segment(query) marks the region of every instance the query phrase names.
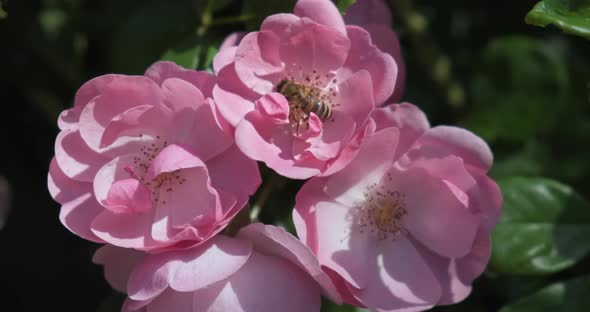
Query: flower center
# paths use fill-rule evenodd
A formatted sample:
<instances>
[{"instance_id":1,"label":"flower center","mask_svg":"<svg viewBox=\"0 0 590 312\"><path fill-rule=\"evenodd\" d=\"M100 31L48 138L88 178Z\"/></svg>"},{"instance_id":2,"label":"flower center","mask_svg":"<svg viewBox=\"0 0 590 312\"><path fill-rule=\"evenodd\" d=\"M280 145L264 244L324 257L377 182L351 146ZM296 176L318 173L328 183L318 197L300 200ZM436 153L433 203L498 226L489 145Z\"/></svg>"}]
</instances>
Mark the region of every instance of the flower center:
<instances>
[{"instance_id":1,"label":"flower center","mask_svg":"<svg viewBox=\"0 0 590 312\"><path fill-rule=\"evenodd\" d=\"M150 138L140 149L138 155L133 157L133 164L125 168L125 169L130 176L138 180L150 190L152 201L154 205L167 203L165 199L161 198L163 193L171 193L176 185L181 185L186 182L186 178L184 178L182 169L177 170L170 172L161 173L149 181L144 178L152 162L162 150L168 146L168 142L159 136L155 136ZM139 136L143 141L144 135L140 134Z\"/></svg>"},{"instance_id":2,"label":"flower center","mask_svg":"<svg viewBox=\"0 0 590 312\"><path fill-rule=\"evenodd\" d=\"M148 142L147 139L140 149L138 155L133 157L133 165L125 169L133 177L145 184L144 177L147 172L149 168L151 163L160 152L161 151L168 146L168 142L164 140L159 136L155 136L157 137L150 138ZM139 137L143 142L144 135L140 133Z\"/></svg>"},{"instance_id":3,"label":"flower center","mask_svg":"<svg viewBox=\"0 0 590 312\"><path fill-rule=\"evenodd\" d=\"M184 184L186 182L186 178L183 175L183 170L179 169L171 172L162 173L158 175L150 181L143 184L151 191L151 197L154 204L156 205L160 203L165 205L167 201L161 197L164 192L169 193L173 192L175 186Z\"/></svg>"},{"instance_id":4,"label":"flower center","mask_svg":"<svg viewBox=\"0 0 590 312\"><path fill-rule=\"evenodd\" d=\"M364 205L360 207L358 218L358 223L361 233L368 232L380 239L397 239L406 233L401 221L403 216L407 214L405 202L405 195L399 191L386 189L382 186L378 186L375 184L370 186L364 194L365 198Z\"/></svg>"}]
</instances>

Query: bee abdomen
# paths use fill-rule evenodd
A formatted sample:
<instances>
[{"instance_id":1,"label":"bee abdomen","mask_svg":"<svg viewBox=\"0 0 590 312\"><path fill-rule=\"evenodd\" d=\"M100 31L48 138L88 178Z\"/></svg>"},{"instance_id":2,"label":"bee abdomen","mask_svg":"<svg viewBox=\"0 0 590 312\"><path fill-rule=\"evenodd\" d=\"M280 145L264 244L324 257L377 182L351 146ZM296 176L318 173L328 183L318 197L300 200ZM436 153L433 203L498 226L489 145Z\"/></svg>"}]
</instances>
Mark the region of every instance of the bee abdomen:
<instances>
[{"instance_id":1,"label":"bee abdomen","mask_svg":"<svg viewBox=\"0 0 590 312\"><path fill-rule=\"evenodd\" d=\"M320 100L316 100L318 101L308 102L309 103L305 106L309 110L305 110L308 114L312 112L318 116L323 122L331 116L331 107Z\"/></svg>"}]
</instances>

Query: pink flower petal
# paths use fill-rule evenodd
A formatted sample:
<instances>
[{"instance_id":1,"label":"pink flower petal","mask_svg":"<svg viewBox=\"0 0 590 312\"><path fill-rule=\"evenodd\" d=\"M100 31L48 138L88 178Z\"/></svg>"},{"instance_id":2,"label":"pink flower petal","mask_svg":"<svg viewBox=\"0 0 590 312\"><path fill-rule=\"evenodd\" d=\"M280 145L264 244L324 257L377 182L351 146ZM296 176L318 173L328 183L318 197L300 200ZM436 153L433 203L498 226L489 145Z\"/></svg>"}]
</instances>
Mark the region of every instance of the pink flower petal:
<instances>
[{"instance_id":1,"label":"pink flower petal","mask_svg":"<svg viewBox=\"0 0 590 312\"><path fill-rule=\"evenodd\" d=\"M302 19L294 14L286 13L279 13L268 16L263 22L260 28L261 31L268 31L273 33L280 38L285 38L294 32L299 30L306 22L310 23L310 21Z\"/></svg>"},{"instance_id":2,"label":"pink flower petal","mask_svg":"<svg viewBox=\"0 0 590 312\"><path fill-rule=\"evenodd\" d=\"M296 238L281 228L273 226L258 223L251 224L241 229L236 237L252 242L255 250L266 255L272 255L283 258L296 265L314 279L322 288L333 302L340 303L341 299L334 285L326 274L322 270L318 261L308 247L304 245Z\"/></svg>"},{"instance_id":3,"label":"pink flower petal","mask_svg":"<svg viewBox=\"0 0 590 312\"><path fill-rule=\"evenodd\" d=\"M101 168L94 177L93 188L96 199L102 204L106 205L106 202L111 185L117 181L136 177L130 172L129 167L133 164L135 155L126 155L115 158Z\"/></svg>"},{"instance_id":4,"label":"pink flower petal","mask_svg":"<svg viewBox=\"0 0 590 312\"><path fill-rule=\"evenodd\" d=\"M216 115L216 109L214 103L209 101L204 101L202 96L198 89L184 81L174 78L165 80L162 86L162 92L164 96L164 104L171 108L175 112L172 126L168 126L166 130L166 137L173 138L175 143L191 146L193 151L204 161L222 152L232 144L232 139L229 129L225 129L223 123L220 123ZM196 132L201 135L195 135Z\"/></svg>"},{"instance_id":5,"label":"pink flower petal","mask_svg":"<svg viewBox=\"0 0 590 312\"><path fill-rule=\"evenodd\" d=\"M343 34L346 34L344 22L340 12L332 2L327 0L300 0L295 4L294 13L300 17L306 17L312 19L314 22L328 26Z\"/></svg>"},{"instance_id":6,"label":"pink flower petal","mask_svg":"<svg viewBox=\"0 0 590 312\"><path fill-rule=\"evenodd\" d=\"M369 117L375 107L375 101L368 95L373 94L373 90L372 86L371 77L367 71L361 70L338 84L339 91L335 102L337 106L336 109L347 114L352 117L356 125L363 125Z\"/></svg>"},{"instance_id":7,"label":"pink flower petal","mask_svg":"<svg viewBox=\"0 0 590 312\"><path fill-rule=\"evenodd\" d=\"M74 101L74 108L66 110L61 113L58 119L58 125L61 130L76 128L78 127L78 121L82 110L90 101L103 92L103 89L113 81L124 76L121 75L109 74L107 75L99 76L83 84L76 93Z\"/></svg>"},{"instance_id":8,"label":"pink flower petal","mask_svg":"<svg viewBox=\"0 0 590 312\"><path fill-rule=\"evenodd\" d=\"M128 312L132 311L137 312L147 312L147 308L146 306L153 300L140 301L136 301L129 298L126 298L126 299L123 304L121 311L124 312Z\"/></svg>"},{"instance_id":9,"label":"pink flower petal","mask_svg":"<svg viewBox=\"0 0 590 312\"><path fill-rule=\"evenodd\" d=\"M437 304L450 304L459 302L466 298L470 294L471 290L470 284L464 283L459 279L457 275L456 260L443 257L431 251L427 248L416 242L414 245L435 275L441 287L441 296Z\"/></svg>"},{"instance_id":10,"label":"pink flower petal","mask_svg":"<svg viewBox=\"0 0 590 312\"><path fill-rule=\"evenodd\" d=\"M477 187L477 183L470 173L466 170L462 159L453 155L442 158L430 158L427 151L424 153L411 153L413 158L410 166L424 169L427 173L433 177L444 181L455 194L460 201L467 207L471 206L470 198L479 198L479 190ZM471 208L471 212L478 213L479 211ZM404 160L404 157L398 164Z\"/></svg>"},{"instance_id":11,"label":"pink flower petal","mask_svg":"<svg viewBox=\"0 0 590 312\"><path fill-rule=\"evenodd\" d=\"M164 81L170 78L177 78L188 82L194 86L206 97L212 97L212 90L215 83L215 77L206 71L197 71L183 68L172 62L166 61L160 61L153 64L146 70L145 75L155 81L159 85L163 85Z\"/></svg>"},{"instance_id":12,"label":"pink flower petal","mask_svg":"<svg viewBox=\"0 0 590 312\"><path fill-rule=\"evenodd\" d=\"M254 101L261 96L250 89L241 81L236 72L235 67L235 63L231 63L221 69L218 74L218 81L213 90L213 95L222 116L234 127L239 123L246 113L254 109Z\"/></svg>"},{"instance_id":13,"label":"pink flower petal","mask_svg":"<svg viewBox=\"0 0 590 312\"><path fill-rule=\"evenodd\" d=\"M119 247L141 249L148 249L157 246L163 245L153 240L150 235L150 230L153 218L153 211L142 213L127 214L129 213L118 214L104 209L90 224L90 228L95 235L104 241Z\"/></svg>"},{"instance_id":14,"label":"pink flower petal","mask_svg":"<svg viewBox=\"0 0 590 312\"><path fill-rule=\"evenodd\" d=\"M383 52L392 56L397 66L397 76L395 82L395 87L392 95L386 102L398 103L401 98L405 89L406 67L401 50L400 43L397 35L390 27L376 24L368 24L362 26L371 36L371 40L375 46L376 46Z\"/></svg>"},{"instance_id":15,"label":"pink flower petal","mask_svg":"<svg viewBox=\"0 0 590 312\"><path fill-rule=\"evenodd\" d=\"M318 176L328 176L343 169L345 167L355 158L360 148L361 144L365 139L373 134L375 130L375 124L373 120L369 119L366 124L356 131L355 135L351 139L342 151L338 157L328 162L328 166L326 170Z\"/></svg>"},{"instance_id":16,"label":"pink flower petal","mask_svg":"<svg viewBox=\"0 0 590 312\"><path fill-rule=\"evenodd\" d=\"M418 149L424 146L431 150L436 150L441 157L445 155L453 154L462 158L465 163L486 173L493 163L493 156L489 147L483 140L467 130L461 128L446 126L437 126L428 131L414 143L413 149Z\"/></svg>"},{"instance_id":17,"label":"pink flower petal","mask_svg":"<svg viewBox=\"0 0 590 312\"><path fill-rule=\"evenodd\" d=\"M105 202L106 208L116 213L123 213L127 212L130 213L135 211L140 212L146 212L152 208L152 201L149 190L139 181L136 179L125 179L114 182L110 188Z\"/></svg>"},{"instance_id":18,"label":"pink flower petal","mask_svg":"<svg viewBox=\"0 0 590 312\"><path fill-rule=\"evenodd\" d=\"M413 105L408 103L402 103L400 104L393 104L380 108L375 109L371 116L375 122L378 130L391 127L395 127L399 129L400 133L400 137L396 154L395 159L397 159L407 151L409 150L413 143L427 131L430 129L430 125L425 114L420 109Z\"/></svg>"},{"instance_id":19,"label":"pink flower petal","mask_svg":"<svg viewBox=\"0 0 590 312\"><path fill-rule=\"evenodd\" d=\"M224 39L219 49L220 51L225 49L237 46L245 36L248 33L244 32L233 32Z\"/></svg>"},{"instance_id":20,"label":"pink flower petal","mask_svg":"<svg viewBox=\"0 0 590 312\"><path fill-rule=\"evenodd\" d=\"M366 139L354 160L347 167L329 177L326 183L325 192L333 199L343 204L351 206L356 206L364 202L366 189L370 185L379 182L389 167L393 166L393 156L395 152L399 134L397 128L389 128L378 132Z\"/></svg>"},{"instance_id":21,"label":"pink flower petal","mask_svg":"<svg viewBox=\"0 0 590 312\"><path fill-rule=\"evenodd\" d=\"M376 105L380 106L392 95L397 77L398 71L396 63L392 56L382 51L372 42L370 33L357 26L346 26L347 33L351 43L351 47L343 70L339 75L340 79L345 78L345 70L349 70L351 74L363 69L369 71L373 84L373 89Z\"/></svg>"},{"instance_id":22,"label":"pink flower petal","mask_svg":"<svg viewBox=\"0 0 590 312\"><path fill-rule=\"evenodd\" d=\"M269 93L258 100L255 104L258 111L267 116L272 118L277 121L282 122L288 123L289 113L289 104L284 96L279 93Z\"/></svg>"},{"instance_id":23,"label":"pink flower petal","mask_svg":"<svg viewBox=\"0 0 590 312\"><path fill-rule=\"evenodd\" d=\"M147 182L153 179L157 176L164 173L170 173L181 169L201 167L205 168L206 166L201 159L196 156L185 148L179 145L171 144L162 150L151 163L149 168L144 178Z\"/></svg>"},{"instance_id":24,"label":"pink flower petal","mask_svg":"<svg viewBox=\"0 0 590 312\"><path fill-rule=\"evenodd\" d=\"M315 222L321 231L317 233L317 249L316 254L321 264L330 268L342 276L347 282L351 283L354 287L361 288L366 285L367 265L368 258L374 251L374 246L370 238L367 233L360 233L353 223L354 208L344 206L334 202L326 196L315 198Z\"/></svg>"},{"instance_id":25,"label":"pink flower petal","mask_svg":"<svg viewBox=\"0 0 590 312\"><path fill-rule=\"evenodd\" d=\"M262 31L247 34L243 39L236 51L235 58L235 70L239 78L247 87L260 94L265 94L271 91L273 87L273 81L278 79L277 74L282 72L284 67L279 55L280 38L268 31Z\"/></svg>"},{"instance_id":26,"label":"pink flower petal","mask_svg":"<svg viewBox=\"0 0 590 312\"><path fill-rule=\"evenodd\" d=\"M236 129L236 144L244 154L253 159L265 162L265 164L280 174L295 179L305 179L318 174L321 170L317 167L298 166L293 157L292 146L293 138L289 124L277 124L257 111L253 111L245 115L247 116L239 123Z\"/></svg>"},{"instance_id":27,"label":"pink flower petal","mask_svg":"<svg viewBox=\"0 0 590 312\"><path fill-rule=\"evenodd\" d=\"M296 28L286 37L281 37L280 46L280 60L288 65L295 66L304 72L311 73L315 71L321 73L328 73L336 70L343 65L350 47L350 42L345 35L329 27L323 25L312 23L305 23L300 27Z\"/></svg>"},{"instance_id":28,"label":"pink flower petal","mask_svg":"<svg viewBox=\"0 0 590 312\"><path fill-rule=\"evenodd\" d=\"M197 88L186 81L175 77L171 77L160 82L163 96L163 104L174 112L181 113L185 112L195 111L197 107L203 105L204 99L203 93Z\"/></svg>"},{"instance_id":29,"label":"pink flower petal","mask_svg":"<svg viewBox=\"0 0 590 312\"><path fill-rule=\"evenodd\" d=\"M204 237L212 231L212 227L217 219L223 217L217 213L221 208L220 200L216 191L210 184L208 173L205 167L197 167L182 170L182 178L186 180L181 184L177 184L168 188L161 188L158 195L157 208L155 213L154 226L152 230L152 236L159 241L165 242L185 228L193 226L206 232L199 236Z\"/></svg>"},{"instance_id":30,"label":"pink flower petal","mask_svg":"<svg viewBox=\"0 0 590 312\"><path fill-rule=\"evenodd\" d=\"M477 211L481 211L483 215L482 226L490 233L498 222L500 218L502 211L503 200L501 191L496 183L491 179L485 175L480 173L471 173L477 182L479 189L479 197L474 200L473 209Z\"/></svg>"},{"instance_id":31,"label":"pink flower petal","mask_svg":"<svg viewBox=\"0 0 590 312\"><path fill-rule=\"evenodd\" d=\"M80 115L80 133L85 142L94 150L101 151L100 145L104 130L114 117L134 107L144 105L152 106L159 105L162 99L162 95L159 87L151 80L145 77L137 76L125 76L113 81L104 88L102 94L85 106Z\"/></svg>"},{"instance_id":32,"label":"pink flower petal","mask_svg":"<svg viewBox=\"0 0 590 312\"><path fill-rule=\"evenodd\" d=\"M464 257L455 260L456 269L458 278L465 284L471 284L473 280L482 274L485 270L491 255L491 241L490 232L482 226L478 231L470 253Z\"/></svg>"},{"instance_id":33,"label":"pink flower petal","mask_svg":"<svg viewBox=\"0 0 590 312\"><path fill-rule=\"evenodd\" d=\"M442 305L454 304L463 300L471 293L471 284L475 278L483 273L491 255L491 247L490 234L481 228L477 234L472 250L465 257L458 259L454 259L444 258L418 243L414 245L432 269L440 283L442 290L441 298L437 304Z\"/></svg>"},{"instance_id":34,"label":"pink flower petal","mask_svg":"<svg viewBox=\"0 0 590 312\"><path fill-rule=\"evenodd\" d=\"M350 117L343 113L334 110L333 115L334 120L328 120L323 123L323 128L317 136L305 139L304 135L302 139L298 137L295 138L293 148L294 154L301 154L305 151L313 154L315 158L324 161L337 157L343 148L344 148L351 138L355 129L355 123ZM317 116L313 115L318 121Z\"/></svg>"},{"instance_id":35,"label":"pink flower petal","mask_svg":"<svg viewBox=\"0 0 590 312\"><path fill-rule=\"evenodd\" d=\"M131 299L140 301L153 298L163 292L168 286L174 290L182 292L195 291L226 279L242 268L251 255L251 245L225 236L216 236L205 243L187 250L181 250L152 255L144 259L133 271L128 282L128 294Z\"/></svg>"},{"instance_id":36,"label":"pink flower petal","mask_svg":"<svg viewBox=\"0 0 590 312\"><path fill-rule=\"evenodd\" d=\"M149 304L146 311L153 312L183 312L206 311L202 310L195 309L195 305L199 304L193 302L201 299L199 298L195 298L195 294L192 292L181 292L168 288L159 295L153 300Z\"/></svg>"},{"instance_id":37,"label":"pink flower petal","mask_svg":"<svg viewBox=\"0 0 590 312\"><path fill-rule=\"evenodd\" d=\"M88 147L82 139L78 130L71 129L65 130L59 133L56 139L55 146L55 158L62 169L67 176L78 181L91 182L98 171L108 160L108 159Z\"/></svg>"},{"instance_id":38,"label":"pink flower petal","mask_svg":"<svg viewBox=\"0 0 590 312\"><path fill-rule=\"evenodd\" d=\"M122 248L109 245L104 245L97 250L91 260L96 264L102 265L104 268L104 272L105 278L113 288L125 294L127 290L127 282L130 275L136 264L144 257L145 253L127 248Z\"/></svg>"},{"instance_id":39,"label":"pink flower petal","mask_svg":"<svg viewBox=\"0 0 590 312\"><path fill-rule=\"evenodd\" d=\"M319 198L327 198L323 190L326 179L314 178L309 180L304 184L296 195L295 204L292 215L293 222L299 239L304 243L317 255L318 250L317 243L318 233L316 211L315 206L317 203Z\"/></svg>"},{"instance_id":40,"label":"pink flower petal","mask_svg":"<svg viewBox=\"0 0 590 312\"><path fill-rule=\"evenodd\" d=\"M380 240L379 254L373 256L372 261L367 264L368 268L367 286L361 290L353 292L360 301L372 310L377 311L423 311L429 309L437 303L441 294L441 288L435 276L412 244L407 239L399 239L394 241L388 240Z\"/></svg>"},{"instance_id":41,"label":"pink flower petal","mask_svg":"<svg viewBox=\"0 0 590 312\"><path fill-rule=\"evenodd\" d=\"M286 261L254 251L245 265L225 283L202 289L196 292L194 296L195 300L194 311L198 311L269 312L282 311L286 312L319 311L320 307L320 293L318 287L311 278L296 266Z\"/></svg>"},{"instance_id":42,"label":"pink flower petal","mask_svg":"<svg viewBox=\"0 0 590 312\"><path fill-rule=\"evenodd\" d=\"M163 114L157 107L146 105L140 105L132 108L116 116L114 116L105 128L102 135L99 148L103 149L109 146L122 136L135 137L145 134L156 134L158 129L164 128L163 123Z\"/></svg>"},{"instance_id":43,"label":"pink flower petal","mask_svg":"<svg viewBox=\"0 0 590 312\"><path fill-rule=\"evenodd\" d=\"M403 217L402 222L411 235L432 250L443 256L452 258L465 256L469 251L480 223L480 215L472 213L456 195L446 182L430 175L423 169L415 168L403 171L393 168L389 171L394 179L384 181L387 189L398 191L405 195L405 202L407 214Z\"/></svg>"},{"instance_id":44,"label":"pink flower petal","mask_svg":"<svg viewBox=\"0 0 590 312\"><path fill-rule=\"evenodd\" d=\"M215 74L218 75L222 69L231 64L233 67L233 63L235 60L235 53L237 49L237 45L233 46L220 48L218 52L214 57L212 62L212 66Z\"/></svg>"},{"instance_id":45,"label":"pink flower petal","mask_svg":"<svg viewBox=\"0 0 590 312\"><path fill-rule=\"evenodd\" d=\"M392 23L392 18L389 7L384 0L356 0L347 10L343 17L347 25L357 25L362 26L368 24L379 24L390 27Z\"/></svg>"},{"instance_id":46,"label":"pink flower petal","mask_svg":"<svg viewBox=\"0 0 590 312\"><path fill-rule=\"evenodd\" d=\"M246 203L249 197L257 190L261 183L261 178L257 163L247 157L234 145L222 154L206 162L209 172L211 183L216 190L221 189L232 194L237 197L236 205L240 208Z\"/></svg>"},{"instance_id":47,"label":"pink flower petal","mask_svg":"<svg viewBox=\"0 0 590 312\"><path fill-rule=\"evenodd\" d=\"M102 243L104 241L92 233L89 228L92 221L104 208L97 202L92 193L92 184L88 183L78 182L67 177L59 167L55 158L51 162L49 170L48 181L48 186L50 194L56 201L62 204L59 216L60 220L64 226L74 233L90 241Z\"/></svg>"},{"instance_id":48,"label":"pink flower petal","mask_svg":"<svg viewBox=\"0 0 590 312\"><path fill-rule=\"evenodd\" d=\"M277 14L267 17L261 27L261 32L270 32L280 39L280 53L276 56L277 60L285 63L296 75L299 70L309 73L314 71L322 73L328 73L341 67L345 60L349 49L350 43L345 34L333 28L313 22L306 18L302 19L292 14Z\"/></svg>"}]
</instances>

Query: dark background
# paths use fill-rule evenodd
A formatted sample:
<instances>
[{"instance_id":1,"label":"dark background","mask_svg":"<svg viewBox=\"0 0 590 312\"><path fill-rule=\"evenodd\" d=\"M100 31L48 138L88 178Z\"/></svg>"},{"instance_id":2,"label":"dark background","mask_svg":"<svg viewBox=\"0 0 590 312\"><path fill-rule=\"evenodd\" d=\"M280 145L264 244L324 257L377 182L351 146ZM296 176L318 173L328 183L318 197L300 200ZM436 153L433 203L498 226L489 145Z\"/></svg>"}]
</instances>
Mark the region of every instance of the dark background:
<instances>
[{"instance_id":1,"label":"dark background","mask_svg":"<svg viewBox=\"0 0 590 312\"><path fill-rule=\"evenodd\" d=\"M163 57L172 58L188 51L191 65L200 69L206 69L221 40L232 31L253 29L265 13L290 5L288 0L275 8L257 7L262 1L217 1L217 7L207 9L207 1L137 1L12 0L2 2L8 16L0 20L0 173L10 184L13 192L11 209L0 232L0 311L96 311L112 293L102 276L102 270L89 260L97 246L72 235L58 220L59 207L48 194L46 183L47 172L58 130L56 123L59 112L71 106L75 92L87 79L107 73L141 74L149 64ZM468 0L426 1L408 1L427 23L426 31L416 36L408 26L408 15L394 13L394 22L400 35L407 64L407 88L404 98L418 105L427 112L432 124L460 124L484 137L492 146L497 158L492 176L497 177L515 173L550 177L573 186L580 194L590 197L590 143L588 40L564 35L559 30L538 28L524 23L524 17L537 1L478 1ZM557 277L541 280L538 284L522 286L517 278L497 276L492 273L477 282L475 294L462 305L440 310L451 311L495 311L506 302ZM279 223L290 213L286 210L262 217L268 221ZM558 276L588 272L587 261ZM233 22L231 18L245 13L252 14L242 21ZM440 58L449 60L449 71Z\"/></svg>"}]
</instances>

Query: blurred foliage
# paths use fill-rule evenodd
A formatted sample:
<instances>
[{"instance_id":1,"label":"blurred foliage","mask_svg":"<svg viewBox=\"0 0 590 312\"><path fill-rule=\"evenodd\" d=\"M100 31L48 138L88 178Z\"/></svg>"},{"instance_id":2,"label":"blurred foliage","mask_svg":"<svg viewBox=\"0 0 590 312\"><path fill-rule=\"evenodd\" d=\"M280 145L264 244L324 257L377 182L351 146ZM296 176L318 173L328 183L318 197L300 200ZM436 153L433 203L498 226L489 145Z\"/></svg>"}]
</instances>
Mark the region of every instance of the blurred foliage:
<instances>
[{"instance_id":1,"label":"blurred foliage","mask_svg":"<svg viewBox=\"0 0 590 312\"><path fill-rule=\"evenodd\" d=\"M537 25L555 24L565 31L588 37L589 5L587 0L545 0L535 6L536 1L390 0L407 67L407 86L403 100L417 104L426 111L433 125L456 124L467 128L486 139L494 152L495 160L491 175L499 181L505 197L504 214L494 236L492 263L486 273L475 281L472 295L461 304L432 309L438 311L473 312L588 311L590 262L588 238L590 226L590 100L590 46L584 38L563 35L559 29L532 27L523 20L528 11L527 22ZM86 80L105 73L141 74L152 62L160 59L171 60L189 68L211 70L212 59L224 38L232 32L256 30L265 17L272 13L291 12L295 1L223 0L128 1L28 0L0 2L1 76L3 148L0 174L11 184L13 210L0 234L3 251L0 260L0 298L15 311L55 310L60 311L116 311L122 297L113 294L102 275L101 269L89 261L96 246L74 236L58 222L58 205L51 200L46 189L46 176L57 128L55 120L60 111L71 106L76 89ZM294 233L291 215L294 197L302 182L290 181L270 196L255 195L252 205L262 200L276 209L263 209L258 216L261 221L280 225ZM364 310L344 305L339 306L324 300L324 312L359 312ZM355 1L337 0L341 12ZM262 167L266 179L271 173Z\"/></svg>"},{"instance_id":2,"label":"blurred foliage","mask_svg":"<svg viewBox=\"0 0 590 312\"><path fill-rule=\"evenodd\" d=\"M562 29L564 32L584 37L590 40L590 1L586 0L543 0L534 6L534 8L527 14L526 19L527 23L543 27L552 24Z\"/></svg>"}]
</instances>

